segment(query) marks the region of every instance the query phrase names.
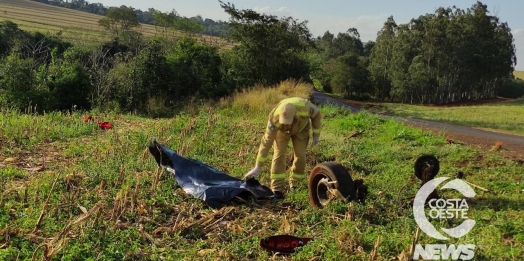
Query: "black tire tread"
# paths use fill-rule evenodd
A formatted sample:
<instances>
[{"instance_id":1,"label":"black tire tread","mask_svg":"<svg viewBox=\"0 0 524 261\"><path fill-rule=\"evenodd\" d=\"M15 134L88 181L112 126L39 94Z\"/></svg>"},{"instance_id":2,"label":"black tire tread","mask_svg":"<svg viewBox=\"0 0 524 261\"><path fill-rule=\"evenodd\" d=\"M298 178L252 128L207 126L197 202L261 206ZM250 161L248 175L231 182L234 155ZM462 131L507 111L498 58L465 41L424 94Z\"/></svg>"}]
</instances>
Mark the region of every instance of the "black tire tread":
<instances>
[{"instance_id":1,"label":"black tire tread","mask_svg":"<svg viewBox=\"0 0 524 261\"><path fill-rule=\"evenodd\" d=\"M321 208L323 206L317 201L316 188L317 184L312 183L316 183L315 178L318 174L322 173L329 177L333 181L337 181L336 187L342 195L350 200L356 200L356 189L353 181L348 170L344 166L337 162L332 161L321 163L314 167L309 178L309 191L310 203L317 208ZM322 169L322 171L317 172L318 168Z\"/></svg>"},{"instance_id":2,"label":"black tire tread","mask_svg":"<svg viewBox=\"0 0 524 261\"><path fill-rule=\"evenodd\" d=\"M438 160L435 156L431 155L422 155L415 160L414 168L415 176L421 180L422 180L422 168L425 163L429 162L433 167L431 174L429 178L432 179L438 174L440 167L439 161Z\"/></svg>"}]
</instances>

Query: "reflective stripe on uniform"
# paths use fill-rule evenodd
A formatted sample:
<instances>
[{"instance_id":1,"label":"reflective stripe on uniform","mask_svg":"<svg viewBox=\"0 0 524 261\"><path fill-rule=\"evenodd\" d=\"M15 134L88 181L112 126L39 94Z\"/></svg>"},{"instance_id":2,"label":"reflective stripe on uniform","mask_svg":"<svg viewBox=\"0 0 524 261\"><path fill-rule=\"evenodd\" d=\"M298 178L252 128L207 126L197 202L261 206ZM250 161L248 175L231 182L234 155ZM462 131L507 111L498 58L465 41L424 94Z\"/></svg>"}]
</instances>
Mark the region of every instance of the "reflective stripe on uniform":
<instances>
[{"instance_id":1,"label":"reflective stripe on uniform","mask_svg":"<svg viewBox=\"0 0 524 261\"><path fill-rule=\"evenodd\" d=\"M297 107L305 107L307 103L307 100L301 98L295 97L291 98L288 98L281 101L278 105L276 110L275 111L274 115L276 115L282 113L282 108L283 108L285 104L292 104ZM297 115L300 116L310 116L308 115L298 115L298 113L302 114L300 108L297 108ZM307 111L306 114L308 113Z\"/></svg>"},{"instance_id":2,"label":"reflective stripe on uniform","mask_svg":"<svg viewBox=\"0 0 524 261\"><path fill-rule=\"evenodd\" d=\"M320 134L321 130L322 129L313 129L312 133L313 131L313 134Z\"/></svg>"},{"instance_id":3,"label":"reflective stripe on uniform","mask_svg":"<svg viewBox=\"0 0 524 261\"><path fill-rule=\"evenodd\" d=\"M286 173L282 173L278 174L271 174L270 177L272 180L276 180L285 179L286 177Z\"/></svg>"},{"instance_id":4,"label":"reflective stripe on uniform","mask_svg":"<svg viewBox=\"0 0 524 261\"><path fill-rule=\"evenodd\" d=\"M292 173L291 177L294 179L301 180L299 179L303 179L307 176L304 174Z\"/></svg>"},{"instance_id":5,"label":"reflective stripe on uniform","mask_svg":"<svg viewBox=\"0 0 524 261\"><path fill-rule=\"evenodd\" d=\"M310 116L308 111L300 110L301 109L297 110L296 115L296 116L301 117L308 117Z\"/></svg>"},{"instance_id":6,"label":"reflective stripe on uniform","mask_svg":"<svg viewBox=\"0 0 524 261\"><path fill-rule=\"evenodd\" d=\"M288 98L283 100L283 102L291 103L292 104L298 106L305 106L307 101L307 100L300 98L296 97L292 97L294 98Z\"/></svg>"},{"instance_id":7,"label":"reflective stripe on uniform","mask_svg":"<svg viewBox=\"0 0 524 261\"><path fill-rule=\"evenodd\" d=\"M267 162L267 157L265 157L258 155L256 159L257 162L261 162L262 163Z\"/></svg>"}]
</instances>

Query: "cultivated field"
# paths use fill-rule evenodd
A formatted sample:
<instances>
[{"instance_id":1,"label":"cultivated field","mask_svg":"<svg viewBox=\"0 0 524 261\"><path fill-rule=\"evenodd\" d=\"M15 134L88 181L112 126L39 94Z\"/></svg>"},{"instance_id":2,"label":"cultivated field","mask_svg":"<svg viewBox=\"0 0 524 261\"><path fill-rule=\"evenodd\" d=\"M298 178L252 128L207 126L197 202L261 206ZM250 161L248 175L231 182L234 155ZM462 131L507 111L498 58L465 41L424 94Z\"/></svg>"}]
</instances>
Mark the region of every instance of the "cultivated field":
<instances>
[{"instance_id":1,"label":"cultivated field","mask_svg":"<svg viewBox=\"0 0 524 261\"><path fill-rule=\"evenodd\" d=\"M520 78L520 79L524 80L524 71L514 71L514 74L516 78Z\"/></svg>"},{"instance_id":2,"label":"cultivated field","mask_svg":"<svg viewBox=\"0 0 524 261\"><path fill-rule=\"evenodd\" d=\"M393 103L370 103L363 108L369 108L372 112L392 114L403 117L423 119L451 123L453 124L467 126L511 133L520 135L524 135L524 119L522 116L524 113L524 98L512 100L493 102L483 104L463 106L433 106L413 105Z\"/></svg>"},{"instance_id":3,"label":"cultivated field","mask_svg":"<svg viewBox=\"0 0 524 261\"><path fill-rule=\"evenodd\" d=\"M128 115L90 113L96 120L112 122L114 128L103 132L95 124L82 121L88 113L25 115L3 110L0 115L0 260L196 260L269 260L273 256L259 248L259 239L272 235L285 234L315 238L291 257L295 260L406 260L417 227L412 210L407 203L417 192L421 182L413 176L413 162L421 154L433 154L441 161L439 177L454 177L461 171L465 180L486 188L488 192L476 188L476 197L468 201L468 216L476 221L475 228L466 236L444 243L476 245L475 260L524 260L524 195L521 191L524 174L522 163L503 160L497 151L481 152L459 144L446 144L444 138L366 113L351 114L346 110L329 107L321 107L324 118L320 144L308 150L308 171L319 162L334 160L342 164L351 172L353 179L363 179L371 192L365 204L355 203L351 205L337 200L324 209L316 210L309 205L306 186L293 190L283 202L235 204L216 210L211 209L179 188L171 175L166 172L157 172L156 162L145 148L152 137L183 155L199 160L239 178L253 166L260 139L266 125L268 110L280 99L287 96L308 96L306 87L295 88L289 82L276 89L257 89L239 94L214 106L189 107L171 119L151 119ZM463 220L436 220L432 223L439 227L455 227ZM421 232L419 244L442 243ZM261 174L261 183L269 184L269 166ZM441 196L453 197L458 195L441 190ZM350 136L356 131L365 131L359 136Z\"/></svg>"},{"instance_id":4,"label":"cultivated field","mask_svg":"<svg viewBox=\"0 0 524 261\"><path fill-rule=\"evenodd\" d=\"M98 26L98 22L103 16L51 5L28 0L0 0L0 20L10 20L18 24L21 29L29 31L38 31L55 35L60 31L64 38L73 40L84 41L87 39L95 42L99 42L109 38L102 27ZM207 43L214 44L228 48L232 47L231 43L221 38L202 35L198 37L199 41ZM137 31L141 32L144 36L154 36L157 32L154 25L141 24ZM174 32L174 37L179 37L182 33L178 32Z\"/></svg>"}]
</instances>

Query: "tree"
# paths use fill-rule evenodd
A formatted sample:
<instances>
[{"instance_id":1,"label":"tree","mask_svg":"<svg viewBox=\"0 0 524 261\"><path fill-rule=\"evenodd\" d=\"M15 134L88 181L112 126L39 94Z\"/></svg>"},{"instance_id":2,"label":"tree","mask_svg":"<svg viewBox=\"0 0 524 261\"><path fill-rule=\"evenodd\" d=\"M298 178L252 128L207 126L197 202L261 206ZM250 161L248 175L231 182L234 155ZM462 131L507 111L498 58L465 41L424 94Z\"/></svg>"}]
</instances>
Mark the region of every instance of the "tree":
<instances>
[{"instance_id":1,"label":"tree","mask_svg":"<svg viewBox=\"0 0 524 261\"><path fill-rule=\"evenodd\" d=\"M372 76L376 91L383 97L389 87L391 98L398 101L414 103L445 103L460 100L470 100L496 97L497 93L507 83L516 62L513 37L507 23L501 23L498 17L490 15L486 5L478 2L465 11L455 7L451 8L438 8L434 14L427 14L412 20L407 24L396 26L392 18L387 21L378 36L376 45L372 50L369 69Z\"/></svg>"},{"instance_id":2,"label":"tree","mask_svg":"<svg viewBox=\"0 0 524 261\"><path fill-rule=\"evenodd\" d=\"M180 17L174 21L174 27L179 30L184 32L190 36L194 36L196 33L200 33L204 30L204 26L203 22L199 21L198 19L194 19L185 17Z\"/></svg>"},{"instance_id":3,"label":"tree","mask_svg":"<svg viewBox=\"0 0 524 261\"><path fill-rule=\"evenodd\" d=\"M99 25L103 27L111 33L112 35L117 36L125 35L125 33L130 31L139 26L138 17L133 8L127 7L123 5L123 6L116 8L117 7L108 9L105 17L99 20Z\"/></svg>"},{"instance_id":4,"label":"tree","mask_svg":"<svg viewBox=\"0 0 524 261\"><path fill-rule=\"evenodd\" d=\"M198 96L206 98L218 98L228 94L230 90L225 86L221 84L222 78L220 69L222 61L218 53L218 48L199 43L194 38L184 37L177 42L172 51L167 57L170 69L173 73L173 79L168 91L169 96L173 99L180 97Z\"/></svg>"},{"instance_id":5,"label":"tree","mask_svg":"<svg viewBox=\"0 0 524 261\"><path fill-rule=\"evenodd\" d=\"M393 53L393 47L397 25L391 15L384 24L382 28L378 33L376 42L371 51L369 58L369 69L375 92L376 97L382 99L389 97L391 89L391 81L389 73L391 60Z\"/></svg>"},{"instance_id":6,"label":"tree","mask_svg":"<svg viewBox=\"0 0 524 261\"><path fill-rule=\"evenodd\" d=\"M43 107L46 105L41 104L41 99L35 99L36 97L34 90L36 84L34 71L30 69L33 62L31 58L22 59L18 53L12 52L11 54L1 61L0 70L0 107L7 107L21 110L30 105L32 106L36 105Z\"/></svg>"},{"instance_id":7,"label":"tree","mask_svg":"<svg viewBox=\"0 0 524 261\"><path fill-rule=\"evenodd\" d=\"M231 37L241 44L233 49L238 58L236 63L232 65L231 71L235 74L234 76L241 86L250 86L256 83L267 85L275 84L283 80L290 78L309 80L309 66L306 57L306 49L313 44L309 30L306 25L307 21L300 22L290 17L284 17L279 19L275 16L269 15L263 15L251 10L237 10L231 3L225 4L220 1L222 7L230 16L230 20L229 25L232 30Z\"/></svg>"},{"instance_id":8,"label":"tree","mask_svg":"<svg viewBox=\"0 0 524 261\"><path fill-rule=\"evenodd\" d=\"M178 17L178 13L174 10L173 10L169 13L164 13L156 10L150 7L149 12L153 15L154 23L155 27L160 26L163 30L164 36L168 36L165 34L167 34L168 28L172 27L175 25L175 21Z\"/></svg>"},{"instance_id":9,"label":"tree","mask_svg":"<svg viewBox=\"0 0 524 261\"><path fill-rule=\"evenodd\" d=\"M90 99L92 88L89 78L89 76L80 63L80 62L75 59L74 53L74 49L70 49L64 53L64 58L59 59L56 54L57 49L54 49L52 53L52 60L46 71L46 79L42 84L48 88L51 98L50 105L53 110L70 110L75 106L79 109L84 109L89 110L91 107L91 103Z\"/></svg>"},{"instance_id":10,"label":"tree","mask_svg":"<svg viewBox=\"0 0 524 261\"><path fill-rule=\"evenodd\" d=\"M346 98L355 98L359 99L364 97L364 93L368 93L369 81L369 73L367 69L366 59L365 58L353 53L348 53L337 58L331 83L333 90L333 92L341 94Z\"/></svg>"}]
</instances>

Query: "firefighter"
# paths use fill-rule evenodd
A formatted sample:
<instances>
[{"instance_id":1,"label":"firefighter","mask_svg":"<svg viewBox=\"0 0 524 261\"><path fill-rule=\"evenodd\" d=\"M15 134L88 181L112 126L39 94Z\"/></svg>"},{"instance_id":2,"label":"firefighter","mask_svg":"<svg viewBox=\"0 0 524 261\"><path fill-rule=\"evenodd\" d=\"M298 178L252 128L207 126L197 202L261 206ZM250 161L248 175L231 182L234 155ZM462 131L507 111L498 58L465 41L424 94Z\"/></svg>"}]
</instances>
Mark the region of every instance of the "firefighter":
<instances>
[{"instance_id":1,"label":"firefighter","mask_svg":"<svg viewBox=\"0 0 524 261\"><path fill-rule=\"evenodd\" d=\"M313 136L312 145L316 145L320 141L321 119L321 114L318 108L308 100L302 98L295 97L285 99L279 102L277 106L273 108L269 115L267 126L258 151L255 167L244 176L245 179L253 178L257 178L262 166L268 162L268 154L271 147L273 145L274 152L270 171L271 185L275 198L280 199L284 197L284 190L286 186L286 151L290 140L292 141L294 157L289 183L291 189L298 183L306 178L305 170L306 160L306 152L309 140L310 130L312 129Z\"/></svg>"}]
</instances>

